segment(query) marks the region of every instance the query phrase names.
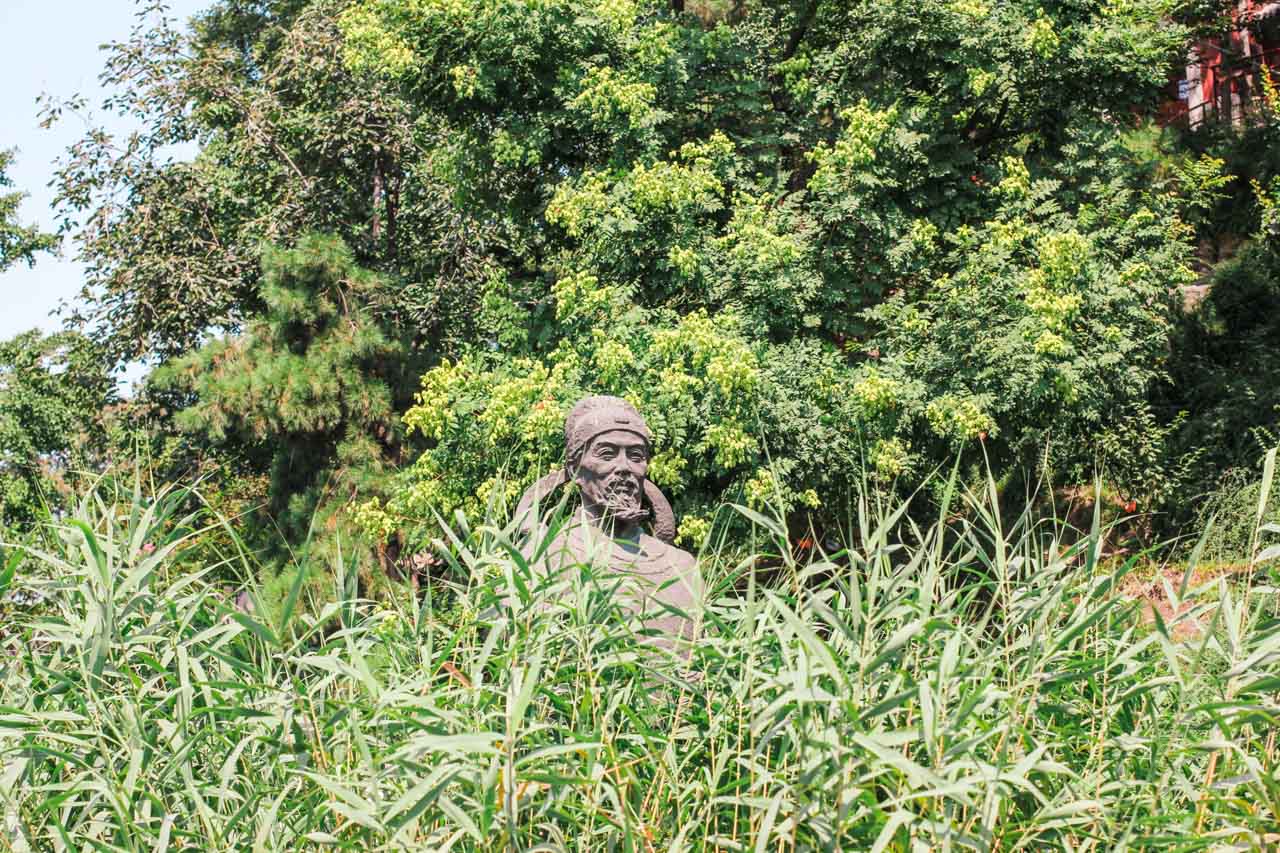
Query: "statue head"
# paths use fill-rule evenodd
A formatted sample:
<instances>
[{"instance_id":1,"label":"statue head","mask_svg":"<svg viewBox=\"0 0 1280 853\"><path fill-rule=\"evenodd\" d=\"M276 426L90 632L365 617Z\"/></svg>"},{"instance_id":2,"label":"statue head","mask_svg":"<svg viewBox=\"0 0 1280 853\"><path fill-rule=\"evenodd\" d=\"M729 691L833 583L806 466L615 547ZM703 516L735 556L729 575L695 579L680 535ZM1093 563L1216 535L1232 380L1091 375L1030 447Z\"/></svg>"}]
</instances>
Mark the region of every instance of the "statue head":
<instances>
[{"instance_id":1,"label":"statue head","mask_svg":"<svg viewBox=\"0 0 1280 853\"><path fill-rule=\"evenodd\" d=\"M675 541L677 530L671 506L656 485L647 479L647 471L652 452L652 435L643 417L633 405L621 398L610 396L590 396L578 402L567 416L565 423L565 467L541 478L527 489L517 507L516 516L528 531L540 520L535 508L559 487L570 481L576 482L581 491L584 509L594 523L608 523L628 537L636 525L648 519L655 537L669 544Z\"/></svg>"},{"instance_id":2,"label":"statue head","mask_svg":"<svg viewBox=\"0 0 1280 853\"><path fill-rule=\"evenodd\" d=\"M609 396L591 396L580 401L568 415L565 425L566 453L566 470L579 487L585 512L595 521L624 529L637 525L649 517L649 510L645 504L648 463L651 455L651 434L643 418L635 407L621 398Z\"/></svg>"}]
</instances>

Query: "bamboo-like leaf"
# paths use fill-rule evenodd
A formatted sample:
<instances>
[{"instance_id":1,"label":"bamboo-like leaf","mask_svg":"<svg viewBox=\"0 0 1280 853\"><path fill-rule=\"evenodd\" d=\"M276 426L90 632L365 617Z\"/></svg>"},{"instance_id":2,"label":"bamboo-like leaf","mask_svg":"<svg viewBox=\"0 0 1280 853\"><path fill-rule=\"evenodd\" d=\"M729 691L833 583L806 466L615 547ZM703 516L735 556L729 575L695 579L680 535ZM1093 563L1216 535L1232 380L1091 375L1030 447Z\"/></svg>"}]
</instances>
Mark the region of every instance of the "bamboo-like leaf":
<instances>
[{"instance_id":1,"label":"bamboo-like leaf","mask_svg":"<svg viewBox=\"0 0 1280 853\"><path fill-rule=\"evenodd\" d=\"M754 524L764 528L774 535L776 542L786 545L787 539L786 532L778 521L770 518L748 507L737 504L730 504L731 508Z\"/></svg>"},{"instance_id":2,"label":"bamboo-like leaf","mask_svg":"<svg viewBox=\"0 0 1280 853\"><path fill-rule=\"evenodd\" d=\"M1265 454L1259 495L1256 510L1254 526L1255 531L1261 528L1264 517L1265 518L1271 491L1275 477L1277 456L1280 447L1272 448Z\"/></svg>"},{"instance_id":3,"label":"bamboo-like leaf","mask_svg":"<svg viewBox=\"0 0 1280 853\"><path fill-rule=\"evenodd\" d=\"M1280 639L1269 590L1228 576L1195 590L1166 585L1177 616L1147 624L1120 579L1140 564L1131 558L1116 572L1090 571L1077 556L1058 554L1068 532L1024 512L995 518L990 480L958 522L944 512L932 528L866 489L846 533L859 548L794 564L753 554L704 554L701 565L711 590L704 630L690 648L668 653L643 640L644 620L620 608L618 579L575 586L568 601L532 573L506 529L489 521L453 530L465 583L433 576L424 602L400 593L356 599L350 549L332 600L313 613L298 592L305 557L291 564L284 621L229 609L219 560L192 567L177 534L139 556L139 526L178 523L170 508L124 493L124 510L108 496L80 502L76 524L24 555L33 569L12 574L11 595L39 595L34 606L5 604L7 657L0 667L0 826L35 849L199 846L280 850L328 846L350 849L775 849L1034 849L1045 844L1084 849L1159 847L1173 827L1199 826L1202 838L1264 838L1280 802L1267 763ZM511 590L513 573L528 581L528 610L494 607Z\"/></svg>"}]
</instances>

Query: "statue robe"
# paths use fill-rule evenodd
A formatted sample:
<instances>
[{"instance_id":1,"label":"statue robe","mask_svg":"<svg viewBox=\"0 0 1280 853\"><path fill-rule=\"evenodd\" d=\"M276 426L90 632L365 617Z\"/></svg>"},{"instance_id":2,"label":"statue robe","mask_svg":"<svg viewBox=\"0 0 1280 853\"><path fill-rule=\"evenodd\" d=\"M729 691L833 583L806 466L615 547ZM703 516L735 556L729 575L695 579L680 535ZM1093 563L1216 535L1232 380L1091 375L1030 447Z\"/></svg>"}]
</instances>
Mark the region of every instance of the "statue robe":
<instances>
[{"instance_id":1,"label":"statue robe","mask_svg":"<svg viewBox=\"0 0 1280 853\"><path fill-rule=\"evenodd\" d=\"M616 541L580 515L559 532L535 565L539 574L557 579L568 593L575 579L569 572L580 572L582 566L592 566L595 583L604 588L615 588L624 610L641 615L645 627L656 632L655 643L671 649L681 640L693 640L699 630L705 589L697 561L691 554L644 533L635 541ZM524 548L527 558L536 554L539 535L546 536L546 529L539 525ZM667 607L673 608L683 615L671 612Z\"/></svg>"}]
</instances>

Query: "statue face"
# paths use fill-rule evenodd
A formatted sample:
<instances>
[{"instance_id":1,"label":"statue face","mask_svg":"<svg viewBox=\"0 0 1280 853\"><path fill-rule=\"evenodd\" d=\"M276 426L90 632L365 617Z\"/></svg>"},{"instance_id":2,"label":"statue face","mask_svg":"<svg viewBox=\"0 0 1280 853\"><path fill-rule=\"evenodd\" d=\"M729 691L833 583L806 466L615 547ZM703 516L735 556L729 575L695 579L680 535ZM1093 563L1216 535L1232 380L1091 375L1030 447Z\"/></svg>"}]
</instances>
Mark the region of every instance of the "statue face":
<instances>
[{"instance_id":1,"label":"statue face","mask_svg":"<svg viewBox=\"0 0 1280 853\"><path fill-rule=\"evenodd\" d=\"M646 511L643 505L644 484L650 455L645 439L634 433L623 430L613 430L601 434L592 441L584 453L575 473L575 480L581 490L584 508L591 517L599 521L610 521L627 525L638 523L646 517Z\"/></svg>"}]
</instances>

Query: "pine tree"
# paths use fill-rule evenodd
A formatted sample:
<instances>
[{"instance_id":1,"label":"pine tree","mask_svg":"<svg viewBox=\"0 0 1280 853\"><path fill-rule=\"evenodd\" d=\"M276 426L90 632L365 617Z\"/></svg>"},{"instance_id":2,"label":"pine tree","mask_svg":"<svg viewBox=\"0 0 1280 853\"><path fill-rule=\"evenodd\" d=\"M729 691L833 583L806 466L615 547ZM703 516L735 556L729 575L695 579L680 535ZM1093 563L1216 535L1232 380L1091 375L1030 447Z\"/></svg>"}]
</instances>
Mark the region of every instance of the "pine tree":
<instances>
[{"instance_id":1,"label":"pine tree","mask_svg":"<svg viewBox=\"0 0 1280 853\"><path fill-rule=\"evenodd\" d=\"M383 330L367 303L368 294L381 285L375 275L357 266L349 248L337 237L312 234L302 238L294 249L271 247L264 250L262 299L267 310L240 334L215 341L157 371L151 383L155 390L186 395L189 404L176 416L180 429L215 443L255 450L269 461L271 475L267 511L298 556L312 556L313 571L320 571L339 550L354 553L353 531L342 523L340 509L358 494L377 494L378 484L401 453L403 432L395 412L408 358L403 344Z\"/></svg>"}]
</instances>

